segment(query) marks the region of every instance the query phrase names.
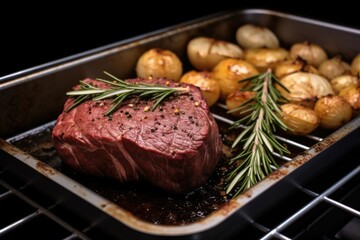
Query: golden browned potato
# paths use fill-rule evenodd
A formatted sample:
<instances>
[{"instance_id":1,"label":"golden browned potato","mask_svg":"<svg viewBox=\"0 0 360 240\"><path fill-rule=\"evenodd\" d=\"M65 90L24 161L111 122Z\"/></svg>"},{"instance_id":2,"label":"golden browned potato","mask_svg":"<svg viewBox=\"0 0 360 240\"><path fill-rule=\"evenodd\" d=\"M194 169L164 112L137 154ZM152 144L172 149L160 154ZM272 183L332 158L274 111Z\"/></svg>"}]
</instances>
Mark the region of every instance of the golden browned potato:
<instances>
[{"instance_id":1,"label":"golden browned potato","mask_svg":"<svg viewBox=\"0 0 360 240\"><path fill-rule=\"evenodd\" d=\"M226 104L228 111L231 111L231 114L238 117L242 117L248 114L250 113L248 112L243 112L247 109L249 109L249 107L245 107L239 111L232 111L240 106L254 97L256 93L255 92L247 91L237 91L233 93L231 93L229 94L226 100Z\"/></svg>"},{"instance_id":2,"label":"golden browned potato","mask_svg":"<svg viewBox=\"0 0 360 240\"><path fill-rule=\"evenodd\" d=\"M288 56L288 51L282 48L275 48L271 49L267 48L252 48L254 49L249 49L245 50L245 60L254 65L259 71L263 72L270 68L274 69L276 64L277 63L284 60L288 59L289 55Z\"/></svg>"},{"instance_id":3,"label":"golden browned potato","mask_svg":"<svg viewBox=\"0 0 360 240\"><path fill-rule=\"evenodd\" d=\"M352 109L350 104L343 98L339 96L326 96L319 99L316 103L314 109L316 113L320 118L320 126L324 128L333 129L338 128L346 123L351 119L352 113Z\"/></svg>"},{"instance_id":4,"label":"golden browned potato","mask_svg":"<svg viewBox=\"0 0 360 240\"><path fill-rule=\"evenodd\" d=\"M280 116L283 121L289 129L288 128L288 132L295 135L304 135L308 134L317 128L320 123L320 120L315 111L309 108L299 105L291 103L288 103L281 106L282 112Z\"/></svg>"},{"instance_id":5,"label":"golden browned potato","mask_svg":"<svg viewBox=\"0 0 360 240\"><path fill-rule=\"evenodd\" d=\"M297 72L284 77L279 81L290 91L288 92L278 85L275 87L280 91L283 96L293 103L297 103L308 107L313 108L315 103L317 99L323 96L329 95L333 95L334 93L330 84L328 80L322 76L310 73Z\"/></svg>"},{"instance_id":6,"label":"golden browned potato","mask_svg":"<svg viewBox=\"0 0 360 240\"><path fill-rule=\"evenodd\" d=\"M342 60L340 56L339 56L326 60L320 64L319 69L320 74L324 76L329 79L332 79L339 76L350 73L350 65Z\"/></svg>"},{"instance_id":7,"label":"golden browned potato","mask_svg":"<svg viewBox=\"0 0 360 240\"><path fill-rule=\"evenodd\" d=\"M332 87L335 93L338 94L341 90L350 86L359 86L360 82L359 83L359 79L357 76L349 75L343 75L335 78L330 81Z\"/></svg>"},{"instance_id":8,"label":"golden browned potato","mask_svg":"<svg viewBox=\"0 0 360 240\"><path fill-rule=\"evenodd\" d=\"M235 59L225 59L218 63L213 70L212 75L219 83L220 87L221 96L221 100L225 101L228 95L242 88L246 83L240 83L237 81L245 79L258 74L257 69L251 64L243 60Z\"/></svg>"},{"instance_id":9,"label":"golden browned potato","mask_svg":"<svg viewBox=\"0 0 360 240\"><path fill-rule=\"evenodd\" d=\"M182 74L182 64L180 60L177 55L172 52L171 51L157 48L154 48L149 50L142 54L142 55L138 60L136 68L137 76L143 78L147 78L152 77L156 78L160 77L174 80L178 82Z\"/></svg>"},{"instance_id":10,"label":"golden browned potato","mask_svg":"<svg viewBox=\"0 0 360 240\"><path fill-rule=\"evenodd\" d=\"M196 68L200 70L212 70L216 64L223 60L227 58L243 58L243 53L242 49L238 46L232 43L211 38L203 37L199 37L194 39L193 39L188 43L187 50L187 54L190 61L192 65Z\"/></svg>"},{"instance_id":11,"label":"golden browned potato","mask_svg":"<svg viewBox=\"0 0 360 240\"><path fill-rule=\"evenodd\" d=\"M209 106L210 107L216 103L220 96L220 87L218 81L213 78L212 77L210 72L202 71L204 72L190 71L183 75L180 81L181 82L195 85L195 86L199 87L201 91Z\"/></svg>"},{"instance_id":12,"label":"golden browned potato","mask_svg":"<svg viewBox=\"0 0 360 240\"><path fill-rule=\"evenodd\" d=\"M298 58L294 60L290 60L282 61L276 64L275 69L275 75L277 78L281 78L292 73L299 72L305 72L317 74L319 73L316 68L312 66L307 64L304 60L299 57L300 58Z\"/></svg>"},{"instance_id":13,"label":"golden browned potato","mask_svg":"<svg viewBox=\"0 0 360 240\"><path fill-rule=\"evenodd\" d=\"M317 67L328 58L326 53L325 50L321 47L319 45L307 42L302 42L304 43L297 43L292 46L290 50L290 58L295 60L298 56L305 60L309 64L314 66Z\"/></svg>"},{"instance_id":14,"label":"golden browned potato","mask_svg":"<svg viewBox=\"0 0 360 240\"><path fill-rule=\"evenodd\" d=\"M339 96L343 97L347 102L349 102L353 109L353 115L355 116L360 115L360 86L354 86L354 85L343 89L339 92Z\"/></svg>"},{"instance_id":15,"label":"golden browned potato","mask_svg":"<svg viewBox=\"0 0 360 240\"><path fill-rule=\"evenodd\" d=\"M351 64L351 70L352 74L356 76L360 76L360 52L353 60Z\"/></svg>"},{"instance_id":16,"label":"golden browned potato","mask_svg":"<svg viewBox=\"0 0 360 240\"><path fill-rule=\"evenodd\" d=\"M237 32L236 33L236 39L240 46L244 47L245 48L278 48L279 46L279 42L276 36L272 31L265 27L261 27L251 24L247 24L238 28Z\"/></svg>"}]
</instances>

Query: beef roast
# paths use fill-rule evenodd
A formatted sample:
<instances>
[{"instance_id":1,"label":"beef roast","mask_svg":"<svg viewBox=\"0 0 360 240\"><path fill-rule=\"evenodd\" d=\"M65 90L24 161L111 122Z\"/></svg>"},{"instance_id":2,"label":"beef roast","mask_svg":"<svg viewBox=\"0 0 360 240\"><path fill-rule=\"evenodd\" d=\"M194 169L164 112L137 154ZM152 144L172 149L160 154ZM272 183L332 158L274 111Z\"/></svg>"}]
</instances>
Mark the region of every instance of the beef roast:
<instances>
[{"instance_id":1,"label":"beef roast","mask_svg":"<svg viewBox=\"0 0 360 240\"><path fill-rule=\"evenodd\" d=\"M68 112L64 111L74 103L74 99L70 98L66 101L63 112L58 118L52 133L54 142L59 155L67 165L81 172L88 174L113 178L123 182L144 179L157 186L167 191L179 193L195 189L204 183L212 173L218 161L221 150L221 143L218 128L199 89L191 85L175 83L165 79L133 79L126 81L135 82L144 82L163 85L188 87L188 92L174 95L166 99L153 111L146 111L155 101L140 99L136 97L125 100L117 110L109 116L104 115L111 106L111 100L87 101ZM84 81L102 87L108 87L105 83L89 79Z\"/></svg>"}]
</instances>

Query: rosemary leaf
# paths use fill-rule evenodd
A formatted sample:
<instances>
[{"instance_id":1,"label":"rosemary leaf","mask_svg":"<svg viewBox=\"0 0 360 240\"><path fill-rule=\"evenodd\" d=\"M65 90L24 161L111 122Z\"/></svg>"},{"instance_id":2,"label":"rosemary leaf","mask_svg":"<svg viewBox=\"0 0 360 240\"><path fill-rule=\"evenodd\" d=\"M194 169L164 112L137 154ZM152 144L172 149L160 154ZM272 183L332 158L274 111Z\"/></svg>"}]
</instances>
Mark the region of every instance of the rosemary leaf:
<instances>
[{"instance_id":1,"label":"rosemary leaf","mask_svg":"<svg viewBox=\"0 0 360 240\"><path fill-rule=\"evenodd\" d=\"M273 150L273 146L271 144L268 140L268 136L264 133L262 132L260 132L259 136L260 134L261 138L270 152L271 152L275 151Z\"/></svg>"},{"instance_id":2,"label":"rosemary leaf","mask_svg":"<svg viewBox=\"0 0 360 240\"><path fill-rule=\"evenodd\" d=\"M70 111L79 105L83 102L91 98L89 97L91 96L85 95L81 96L78 96L75 100L74 104L73 105L69 107L68 111Z\"/></svg>"},{"instance_id":3,"label":"rosemary leaf","mask_svg":"<svg viewBox=\"0 0 360 240\"><path fill-rule=\"evenodd\" d=\"M105 71L104 70L104 74L105 74L114 80L120 83L126 84L126 85L128 84L124 81L119 79L113 75Z\"/></svg>"},{"instance_id":4,"label":"rosemary leaf","mask_svg":"<svg viewBox=\"0 0 360 240\"><path fill-rule=\"evenodd\" d=\"M253 140L256 136L256 134L254 131L250 136L250 138L249 136L243 147L244 150L251 144Z\"/></svg>"},{"instance_id":5,"label":"rosemary leaf","mask_svg":"<svg viewBox=\"0 0 360 240\"><path fill-rule=\"evenodd\" d=\"M242 133L238 135L238 136L233 143L232 147L234 148L242 139L245 135L246 134L251 130L251 128L247 128L241 132Z\"/></svg>"},{"instance_id":6,"label":"rosemary leaf","mask_svg":"<svg viewBox=\"0 0 360 240\"><path fill-rule=\"evenodd\" d=\"M172 94L174 92L170 91L168 92L167 92L163 94L160 96L159 97L157 101L155 102L151 108L151 110L153 110L160 104L162 100L166 98L167 96Z\"/></svg>"},{"instance_id":7,"label":"rosemary leaf","mask_svg":"<svg viewBox=\"0 0 360 240\"><path fill-rule=\"evenodd\" d=\"M96 80L101 82L106 83L112 86L119 87L124 87L128 85L127 83L120 83L116 82L103 79L99 78L96 78Z\"/></svg>"},{"instance_id":8,"label":"rosemary leaf","mask_svg":"<svg viewBox=\"0 0 360 240\"><path fill-rule=\"evenodd\" d=\"M243 170L236 174L236 175L232 180L229 186L226 191L227 195L231 190L237 183L246 173L246 171L247 171L249 167L244 168Z\"/></svg>"},{"instance_id":9,"label":"rosemary leaf","mask_svg":"<svg viewBox=\"0 0 360 240\"><path fill-rule=\"evenodd\" d=\"M85 90L78 90L67 92L66 95L71 96L88 95L102 93L106 90L98 89L87 89Z\"/></svg>"}]
</instances>

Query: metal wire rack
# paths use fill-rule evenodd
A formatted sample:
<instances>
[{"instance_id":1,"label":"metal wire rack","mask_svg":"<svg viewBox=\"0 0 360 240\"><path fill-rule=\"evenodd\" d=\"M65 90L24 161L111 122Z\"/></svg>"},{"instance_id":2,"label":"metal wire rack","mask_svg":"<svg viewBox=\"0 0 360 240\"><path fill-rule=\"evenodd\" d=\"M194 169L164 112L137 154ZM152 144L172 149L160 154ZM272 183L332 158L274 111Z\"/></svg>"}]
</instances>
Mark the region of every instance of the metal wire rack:
<instances>
[{"instance_id":1,"label":"metal wire rack","mask_svg":"<svg viewBox=\"0 0 360 240\"><path fill-rule=\"evenodd\" d=\"M22 191L27 187L26 185L16 188L3 180L3 176L5 178L5 172L3 169L0 173L0 204L2 208L7 209L7 211L2 211L2 219L0 222L0 239L14 239L18 233L24 234L25 230L30 228L31 232L27 232L29 238L42 239L48 239L50 238L55 239L72 240L79 239L86 240L91 239L83 233L87 230L80 231L51 212L51 209L56 208L56 202L51 206L45 208L25 195Z\"/></svg>"}]
</instances>

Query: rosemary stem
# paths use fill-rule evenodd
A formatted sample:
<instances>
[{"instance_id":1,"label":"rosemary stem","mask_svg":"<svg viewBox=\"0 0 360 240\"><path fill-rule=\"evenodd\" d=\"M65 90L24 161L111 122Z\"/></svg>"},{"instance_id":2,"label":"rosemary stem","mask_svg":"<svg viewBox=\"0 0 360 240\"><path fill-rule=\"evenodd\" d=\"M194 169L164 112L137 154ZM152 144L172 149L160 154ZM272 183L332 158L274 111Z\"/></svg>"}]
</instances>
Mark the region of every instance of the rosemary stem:
<instances>
[{"instance_id":1,"label":"rosemary stem","mask_svg":"<svg viewBox=\"0 0 360 240\"><path fill-rule=\"evenodd\" d=\"M268 86L269 82L271 79L271 69L268 69L267 72L268 74L265 76L262 90L262 99L261 97L262 102L266 104L267 102L268 90Z\"/></svg>"}]
</instances>

